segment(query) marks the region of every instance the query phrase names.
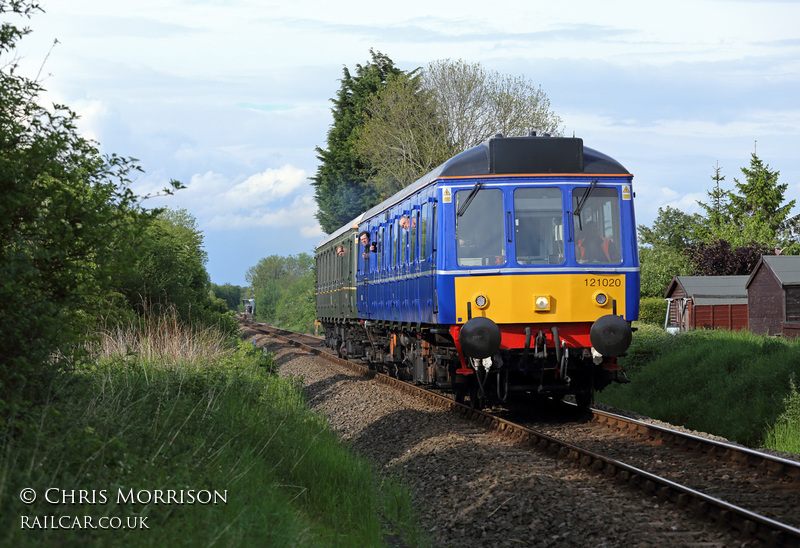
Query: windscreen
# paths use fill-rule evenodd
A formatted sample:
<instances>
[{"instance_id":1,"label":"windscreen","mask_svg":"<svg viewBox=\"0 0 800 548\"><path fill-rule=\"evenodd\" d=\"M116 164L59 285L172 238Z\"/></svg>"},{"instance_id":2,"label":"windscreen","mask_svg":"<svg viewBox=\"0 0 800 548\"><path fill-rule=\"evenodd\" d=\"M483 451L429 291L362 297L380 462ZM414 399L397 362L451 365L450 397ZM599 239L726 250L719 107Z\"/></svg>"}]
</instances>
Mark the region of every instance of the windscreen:
<instances>
[{"instance_id":1,"label":"windscreen","mask_svg":"<svg viewBox=\"0 0 800 548\"><path fill-rule=\"evenodd\" d=\"M564 260L563 219L562 192L559 188L537 188L517 188L514 193L514 227L515 251L517 262L521 264L561 264Z\"/></svg>"},{"instance_id":2,"label":"windscreen","mask_svg":"<svg viewBox=\"0 0 800 548\"><path fill-rule=\"evenodd\" d=\"M502 190L496 189L481 189L474 196L471 202L462 215L456 217L456 229L458 265L467 267L476 266L500 265L505 263L505 234ZM458 211L466 198L470 194L470 190L464 190L456 192L456 210Z\"/></svg>"}]
</instances>

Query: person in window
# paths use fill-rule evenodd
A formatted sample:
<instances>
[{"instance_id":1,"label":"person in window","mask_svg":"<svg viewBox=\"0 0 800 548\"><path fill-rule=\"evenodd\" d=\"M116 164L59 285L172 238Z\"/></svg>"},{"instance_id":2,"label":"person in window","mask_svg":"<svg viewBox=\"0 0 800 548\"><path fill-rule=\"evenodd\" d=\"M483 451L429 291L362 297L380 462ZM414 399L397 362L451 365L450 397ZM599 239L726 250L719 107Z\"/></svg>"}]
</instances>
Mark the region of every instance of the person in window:
<instances>
[{"instance_id":1,"label":"person in window","mask_svg":"<svg viewBox=\"0 0 800 548\"><path fill-rule=\"evenodd\" d=\"M338 256L343 257L345 254L345 248L341 245L336 247L336 252Z\"/></svg>"},{"instance_id":2,"label":"person in window","mask_svg":"<svg viewBox=\"0 0 800 548\"><path fill-rule=\"evenodd\" d=\"M578 240L578 260L582 262L597 263L607 263L618 262L611 259L617 255L611 239L603 237L600 233L597 224L593 221L588 221L581 232L583 237Z\"/></svg>"},{"instance_id":3,"label":"person in window","mask_svg":"<svg viewBox=\"0 0 800 548\"><path fill-rule=\"evenodd\" d=\"M359 240L364 247L364 252L361 257L368 260L370 251L374 253L377 252L377 247L375 243L370 244L370 236L369 232L365 230L359 234Z\"/></svg>"},{"instance_id":4,"label":"person in window","mask_svg":"<svg viewBox=\"0 0 800 548\"><path fill-rule=\"evenodd\" d=\"M403 215L399 221L399 226L405 230L408 230L417 226L415 220L411 220L408 215Z\"/></svg>"}]
</instances>

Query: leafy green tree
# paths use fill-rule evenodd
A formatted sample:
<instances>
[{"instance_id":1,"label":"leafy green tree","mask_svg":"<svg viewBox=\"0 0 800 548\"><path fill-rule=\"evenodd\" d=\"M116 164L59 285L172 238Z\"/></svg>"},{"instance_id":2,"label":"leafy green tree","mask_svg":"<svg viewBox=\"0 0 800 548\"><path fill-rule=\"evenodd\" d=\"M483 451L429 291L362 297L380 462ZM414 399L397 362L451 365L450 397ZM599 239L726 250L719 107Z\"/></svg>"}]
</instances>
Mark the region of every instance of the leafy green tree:
<instances>
[{"instance_id":1,"label":"leafy green tree","mask_svg":"<svg viewBox=\"0 0 800 548\"><path fill-rule=\"evenodd\" d=\"M368 183L377 190L381 200L389 197L454 155L454 149L447 141L446 127L440 120L430 93L421 87L421 76L417 72L390 77L385 88L373 96L366 108L370 117L360 130L355 151L374 171Z\"/></svg>"},{"instance_id":2,"label":"leafy green tree","mask_svg":"<svg viewBox=\"0 0 800 548\"><path fill-rule=\"evenodd\" d=\"M244 298L245 288L228 283L221 285L211 283L211 292L216 297L224 300L228 309L232 311L238 311L242 305L241 300Z\"/></svg>"},{"instance_id":3,"label":"leafy green tree","mask_svg":"<svg viewBox=\"0 0 800 548\"><path fill-rule=\"evenodd\" d=\"M170 308L174 308L185 322L199 317L204 307L210 306L210 281L206 270L207 254L203 249L203 236L194 219L186 210L166 210L160 212L134 245L138 258L135 270L121 285L131 307L140 314L153 312L158 313Z\"/></svg>"},{"instance_id":4,"label":"leafy green tree","mask_svg":"<svg viewBox=\"0 0 800 548\"><path fill-rule=\"evenodd\" d=\"M276 316L281 325L293 330L303 332L311 332L316 318L315 279L314 269L311 269L291 284L283 294L277 306Z\"/></svg>"},{"instance_id":5,"label":"leafy green tree","mask_svg":"<svg viewBox=\"0 0 800 548\"><path fill-rule=\"evenodd\" d=\"M391 78L384 89L378 92L367 105L370 117L360 130L356 150L360 157L375 171L369 181L379 192L381 198L389 197L449 158L499 133L507 135L526 135L531 131L559 134L561 119L550 110L549 100L543 91L527 79L488 71L479 64L447 60L433 61L421 74L416 71Z\"/></svg>"},{"instance_id":6,"label":"leafy green tree","mask_svg":"<svg viewBox=\"0 0 800 548\"><path fill-rule=\"evenodd\" d=\"M341 86L333 103L333 123L328 132L326 150L316 146L317 158L321 161L316 174L311 180L315 190L315 197L318 207L317 218L324 231L331 233L377 202L377 192L366 183L372 171L358 157L354 149L359 130L368 119L367 104L375 93L384 88L389 77L402 73L386 55L370 50L371 62L364 65L357 65L355 76L344 66Z\"/></svg>"},{"instance_id":7,"label":"leafy green tree","mask_svg":"<svg viewBox=\"0 0 800 548\"><path fill-rule=\"evenodd\" d=\"M315 301L314 290L315 268L313 257L305 253L284 257L273 255L262 259L247 271L246 278L252 285L255 296L255 307L257 317L274 325L305 331L309 330L315 316Z\"/></svg>"},{"instance_id":8,"label":"leafy green tree","mask_svg":"<svg viewBox=\"0 0 800 548\"><path fill-rule=\"evenodd\" d=\"M693 271L693 267L685 254L669 247L663 246L656 247L639 247L641 285L640 292L642 297L655 297L662 298L675 275L690 275Z\"/></svg>"},{"instance_id":9,"label":"leafy green tree","mask_svg":"<svg viewBox=\"0 0 800 548\"><path fill-rule=\"evenodd\" d=\"M41 382L79 348L87 332L105 311L119 276L133 268L137 259L128 243L138 237L151 221L153 213L139 207L140 199L129 188L131 174L141 170L129 159L101 155L94 143L81 137L75 127L76 115L65 106L44 107L39 103L43 88L35 81L19 76L15 50L17 41L31 31L4 21L0 30L0 249L0 301L4 306L0 319L0 419L4 420L23 401L38 393L36 378ZM34 0L0 0L0 12L26 18L42 10ZM173 180L172 189L181 185Z\"/></svg>"},{"instance_id":10,"label":"leafy green tree","mask_svg":"<svg viewBox=\"0 0 800 548\"><path fill-rule=\"evenodd\" d=\"M655 297L662 298L674 276L692 274L692 266L685 255L686 249L703 235L705 230L704 219L698 214L689 215L675 208L669 206L659 209L658 215L651 228L644 225L638 225L638 235L641 281L641 296L646 297Z\"/></svg>"},{"instance_id":11,"label":"leafy green tree","mask_svg":"<svg viewBox=\"0 0 800 548\"><path fill-rule=\"evenodd\" d=\"M701 239L705 233L705 222L702 216L698 214L689 215L676 208L669 206L658 209L658 215L651 228L644 225L638 225L638 240L640 244L644 244L656 248L668 248L678 253L682 253L688 245Z\"/></svg>"}]
</instances>

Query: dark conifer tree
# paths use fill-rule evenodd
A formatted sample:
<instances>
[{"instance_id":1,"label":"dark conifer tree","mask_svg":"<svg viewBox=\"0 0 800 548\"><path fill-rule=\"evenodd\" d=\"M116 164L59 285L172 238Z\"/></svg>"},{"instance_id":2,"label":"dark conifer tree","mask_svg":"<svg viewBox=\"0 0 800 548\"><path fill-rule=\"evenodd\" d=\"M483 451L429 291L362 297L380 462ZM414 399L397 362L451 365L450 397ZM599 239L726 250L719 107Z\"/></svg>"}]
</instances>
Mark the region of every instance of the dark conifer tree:
<instances>
[{"instance_id":1,"label":"dark conifer tree","mask_svg":"<svg viewBox=\"0 0 800 548\"><path fill-rule=\"evenodd\" d=\"M355 76L344 66L341 86L333 103L333 123L328 132L326 149L316 147L317 157L321 162L312 181L318 206L317 218L324 231L331 233L377 202L378 196L374 188L366 185L371 172L368 166L359 160L354 150L358 132L368 118L366 107L371 97L385 87L388 76L403 74L387 55L370 50L371 61L364 65L356 65Z\"/></svg>"}]
</instances>

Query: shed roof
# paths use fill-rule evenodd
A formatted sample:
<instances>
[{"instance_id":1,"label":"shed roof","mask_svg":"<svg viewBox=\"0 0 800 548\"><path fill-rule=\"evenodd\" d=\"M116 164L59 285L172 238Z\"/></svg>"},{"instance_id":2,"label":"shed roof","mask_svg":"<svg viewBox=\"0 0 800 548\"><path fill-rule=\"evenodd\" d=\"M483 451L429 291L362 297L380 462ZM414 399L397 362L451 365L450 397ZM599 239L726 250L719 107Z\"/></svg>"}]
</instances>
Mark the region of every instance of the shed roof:
<instances>
[{"instance_id":1,"label":"shed roof","mask_svg":"<svg viewBox=\"0 0 800 548\"><path fill-rule=\"evenodd\" d=\"M762 256L747 280L746 287L750 285L754 277L760 268L765 265L772 271L782 286L793 285L800 285L800 256L794 255L762 255Z\"/></svg>"},{"instance_id":2,"label":"shed roof","mask_svg":"<svg viewBox=\"0 0 800 548\"><path fill-rule=\"evenodd\" d=\"M739 276L676 276L671 283L664 297L669 298L674 292L678 285L682 288L687 297L695 299L699 297L705 298L703 304L709 304L708 299L725 300L717 304L736 304L747 301L747 291L746 284L748 276L743 275Z\"/></svg>"}]
</instances>

